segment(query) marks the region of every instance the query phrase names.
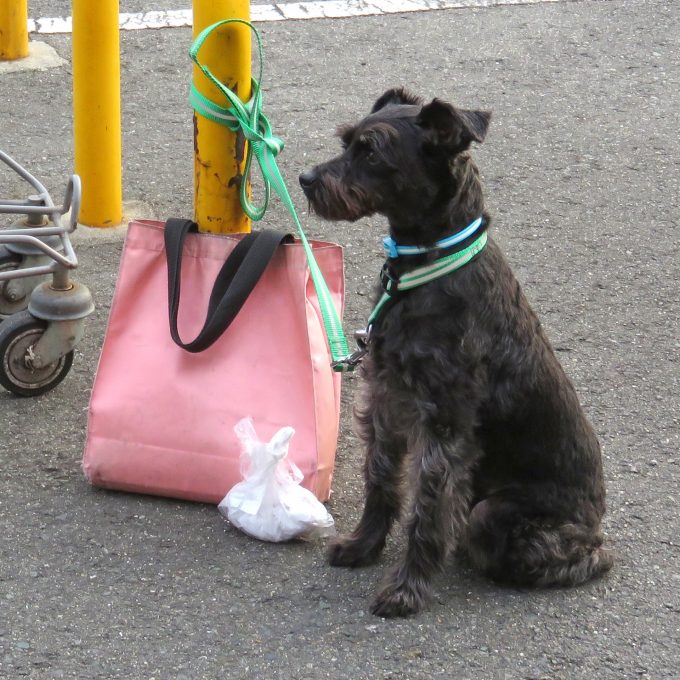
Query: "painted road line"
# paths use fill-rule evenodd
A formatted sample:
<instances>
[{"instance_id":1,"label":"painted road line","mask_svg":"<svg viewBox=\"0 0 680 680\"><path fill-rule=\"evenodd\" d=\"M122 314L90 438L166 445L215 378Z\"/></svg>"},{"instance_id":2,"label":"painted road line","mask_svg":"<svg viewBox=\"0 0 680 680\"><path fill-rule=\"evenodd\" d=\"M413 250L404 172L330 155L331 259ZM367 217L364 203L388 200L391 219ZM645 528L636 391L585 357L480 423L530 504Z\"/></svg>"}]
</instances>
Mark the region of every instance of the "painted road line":
<instances>
[{"instance_id":1,"label":"painted road line","mask_svg":"<svg viewBox=\"0 0 680 680\"><path fill-rule=\"evenodd\" d=\"M565 2L600 2L608 0L311 0L306 2L298 2L252 5L250 9L252 21L256 23L289 20L303 20L333 18L345 18L453 9L489 8L503 6L532 5ZM181 27L188 27L192 25L192 13L190 9L178 10L152 11L137 13L120 13L119 18L121 30L136 30ZM52 17L48 18L29 19L29 33L48 34L67 34L72 32L72 17Z\"/></svg>"}]
</instances>

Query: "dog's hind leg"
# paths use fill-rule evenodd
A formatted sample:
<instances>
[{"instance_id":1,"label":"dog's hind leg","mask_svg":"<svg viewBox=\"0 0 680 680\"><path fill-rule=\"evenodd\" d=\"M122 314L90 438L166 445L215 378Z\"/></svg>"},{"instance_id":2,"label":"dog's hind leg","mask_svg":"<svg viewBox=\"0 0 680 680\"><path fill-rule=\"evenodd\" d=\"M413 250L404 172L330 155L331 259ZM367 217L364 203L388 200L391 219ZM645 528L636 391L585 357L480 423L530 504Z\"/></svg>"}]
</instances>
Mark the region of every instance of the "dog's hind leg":
<instances>
[{"instance_id":1,"label":"dog's hind leg","mask_svg":"<svg viewBox=\"0 0 680 680\"><path fill-rule=\"evenodd\" d=\"M602 545L602 535L597 527L593 528L581 523L554 520L544 517L531 518L527 516L526 510L511 500L494 498L481 501L475 505L470 514L467 538L467 551L474 565L494 580L524 586L540 587L576 585L591 579L609 570L613 562L612 556Z\"/></svg>"},{"instance_id":2,"label":"dog's hind leg","mask_svg":"<svg viewBox=\"0 0 680 680\"><path fill-rule=\"evenodd\" d=\"M467 446L461 436L450 441L420 431L413 439L411 448L417 468L417 478L412 516L408 524L408 546L403 561L387 578L372 607L372 613L383 617L406 616L420 610L430 595L430 584L432 579L443 566L446 558L454 546L455 539L464 531L471 493L472 461L469 455L471 447Z\"/></svg>"}]
</instances>

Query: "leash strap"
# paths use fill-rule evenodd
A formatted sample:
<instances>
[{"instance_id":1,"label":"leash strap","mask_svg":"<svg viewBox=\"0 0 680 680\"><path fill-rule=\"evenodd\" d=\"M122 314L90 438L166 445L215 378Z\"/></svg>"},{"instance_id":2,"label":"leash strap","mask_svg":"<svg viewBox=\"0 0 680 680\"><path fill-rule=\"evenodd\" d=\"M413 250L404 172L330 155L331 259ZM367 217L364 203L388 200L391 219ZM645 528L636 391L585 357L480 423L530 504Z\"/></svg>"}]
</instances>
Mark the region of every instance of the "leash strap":
<instances>
[{"instance_id":1,"label":"leash strap","mask_svg":"<svg viewBox=\"0 0 680 680\"><path fill-rule=\"evenodd\" d=\"M272 187L292 216L307 257L313 282L316 290L330 350L333 369L337 371L351 371L355 367L348 361L351 357L347 341L343 332L340 317L297 214L293 203L275 159L284 146L282 139L273 135L271 125L262 111L262 99L261 86L263 62L263 50L259 33L251 23L240 19L226 19L205 28L196 38L190 49L190 57L203 73L220 91L232 106L227 108L219 106L200 93L192 82L190 94L190 102L196 113L216 123L224 125L234 132L241 132L248 142L244 173L245 178L249 176L253 155L261 171L265 188L265 196L262 206L253 205L247 194L247 182L241 182L240 199L244 211L249 218L255 221L261 220L266 211ZM249 102L244 104L235 93L217 79L206 65L201 63L198 56L201 47L210 34L219 27L231 23L242 24L250 28L256 36L259 59L258 79L252 78L252 96Z\"/></svg>"}]
</instances>

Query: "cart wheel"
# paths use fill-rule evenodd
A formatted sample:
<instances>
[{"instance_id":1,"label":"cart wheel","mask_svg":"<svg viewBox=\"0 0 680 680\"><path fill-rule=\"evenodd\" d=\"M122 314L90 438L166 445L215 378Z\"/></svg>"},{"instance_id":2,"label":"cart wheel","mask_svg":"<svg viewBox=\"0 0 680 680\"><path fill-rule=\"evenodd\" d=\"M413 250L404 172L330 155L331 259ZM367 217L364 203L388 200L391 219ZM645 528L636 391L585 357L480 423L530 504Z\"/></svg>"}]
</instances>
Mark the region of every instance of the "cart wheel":
<instances>
[{"instance_id":1,"label":"cart wheel","mask_svg":"<svg viewBox=\"0 0 680 680\"><path fill-rule=\"evenodd\" d=\"M50 390L60 383L70 370L73 360L73 350L49 365L41 368L32 368L31 363L32 348L44 333L48 323L37 319L26 311L9 316L0 326L0 384L12 393L21 396L37 396Z\"/></svg>"},{"instance_id":2,"label":"cart wheel","mask_svg":"<svg viewBox=\"0 0 680 680\"><path fill-rule=\"evenodd\" d=\"M5 295L5 288L8 281L0 281L0 321L10 315L23 310L27 307L28 299L25 297L20 300L14 301L8 300ZM8 250L8 249L0 245L0 272L16 270L21 263L21 256Z\"/></svg>"}]
</instances>

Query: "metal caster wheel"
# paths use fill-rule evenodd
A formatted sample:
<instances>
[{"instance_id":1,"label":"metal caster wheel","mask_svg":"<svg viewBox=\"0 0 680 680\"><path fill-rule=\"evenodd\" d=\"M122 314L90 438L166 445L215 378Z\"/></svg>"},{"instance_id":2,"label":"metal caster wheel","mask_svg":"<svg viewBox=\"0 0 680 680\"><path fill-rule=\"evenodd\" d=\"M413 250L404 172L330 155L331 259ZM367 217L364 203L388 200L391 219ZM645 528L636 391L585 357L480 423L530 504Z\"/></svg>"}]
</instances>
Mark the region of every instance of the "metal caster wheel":
<instances>
[{"instance_id":1,"label":"metal caster wheel","mask_svg":"<svg viewBox=\"0 0 680 680\"><path fill-rule=\"evenodd\" d=\"M9 391L19 396L38 396L51 390L63 380L72 366L74 352L70 351L56 361L44 367L36 368L32 365L33 348L47 328L47 323L37 319L27 312L21 312L5 319L0 326L0 384Z\"/></svg>"},{"instance_id":2,"label":"metal caster wheel","mask_svg":"<svg viewBox=\"0 0 680 680\"><path fill-rule=\"evenodd\" d=\"M9 282L8 280L0 281L0 322L6 317L22 310L26 308L28 300L24 298L20 300L11 300L7 298L5 293L6 287ZM0 272L12 271L18 268L21 263L21 256L8 250L7 248L0 246Z\"/></svg>"}]
</instances>

